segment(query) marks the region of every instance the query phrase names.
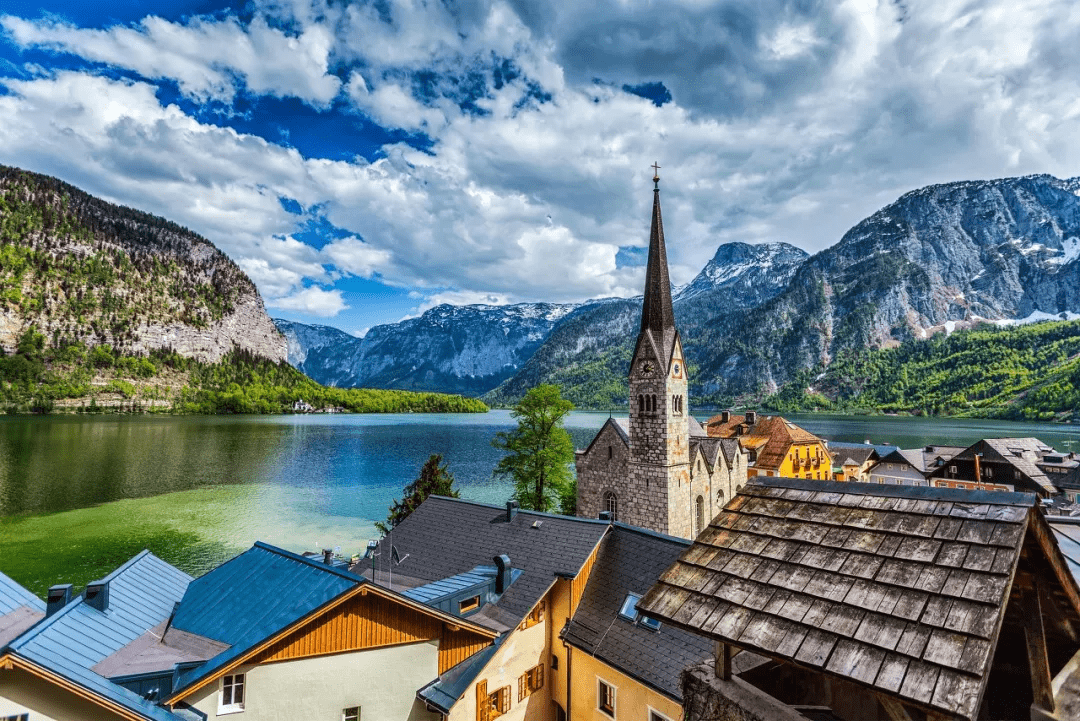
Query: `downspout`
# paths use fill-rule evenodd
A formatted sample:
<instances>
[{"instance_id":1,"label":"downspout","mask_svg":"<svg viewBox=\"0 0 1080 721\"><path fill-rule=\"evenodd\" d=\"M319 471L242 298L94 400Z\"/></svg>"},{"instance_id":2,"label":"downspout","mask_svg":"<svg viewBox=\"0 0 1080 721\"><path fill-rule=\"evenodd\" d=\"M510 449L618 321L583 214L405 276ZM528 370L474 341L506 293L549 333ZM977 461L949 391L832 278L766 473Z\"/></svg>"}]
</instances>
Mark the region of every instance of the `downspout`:
<instances>
[{"instance_id":1,"label":"downspout","mask_svg":"<svg viewBox=\"0 0 1080 721\"><path fill-rule=\"evenodd\" d=\"M572 695L573 687L571 681L572 676L571 672L572 666L572 645L563 643L567 648L566 691L566 707L567 721L572 721Z\"/></svg>"}]
</instances>

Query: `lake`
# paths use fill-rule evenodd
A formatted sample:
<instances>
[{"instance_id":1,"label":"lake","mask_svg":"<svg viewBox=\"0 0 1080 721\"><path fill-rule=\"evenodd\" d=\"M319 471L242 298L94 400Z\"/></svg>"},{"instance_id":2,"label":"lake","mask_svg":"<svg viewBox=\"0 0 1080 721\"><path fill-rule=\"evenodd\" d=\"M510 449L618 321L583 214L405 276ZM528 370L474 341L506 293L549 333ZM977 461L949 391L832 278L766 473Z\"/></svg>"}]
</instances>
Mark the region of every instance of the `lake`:
<instances>
[{"instance_id":1,"label":"lake","mask_svg":"<svg viewBox=\"0 0 1080 721\"><path fill-rule=\"evenodd\" d=\"M501 454L489 444L495 433L515 426L507 410L482 414L318 415L210 417L106 416L0 417L0 570L39 593L55 582L87 583L145 547L196 575L262 539L298 552L333 546L346 555L363 551L367 541L378 536L374 526L431 453L442 453L465 499L501 504L510 496L510 484L490 477ZM1036 436L1062 451L1080 450L1080 426L999 422L980 420L868 416L790 415L791 419L812 432L836 441L863 441L917 447L929 443L967 445L983 437ZM574 412L565 423L577 447L584 448L609 414Z\"/></svg>"}]
</instances>

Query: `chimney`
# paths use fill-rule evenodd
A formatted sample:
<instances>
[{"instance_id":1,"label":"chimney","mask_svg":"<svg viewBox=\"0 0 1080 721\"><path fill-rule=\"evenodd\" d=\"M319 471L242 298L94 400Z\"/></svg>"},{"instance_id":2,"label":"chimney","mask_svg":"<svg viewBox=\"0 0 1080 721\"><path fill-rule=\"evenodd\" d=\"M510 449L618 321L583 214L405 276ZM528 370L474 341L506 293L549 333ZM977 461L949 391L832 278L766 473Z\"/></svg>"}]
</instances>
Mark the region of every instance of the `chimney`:
<instances>
[{"instance_id":1,"label":"chimney","mask_svg":"<svg viewBox=\"0 0 1080 721\"><path fill-rule=\"evenodd\" d=\"M47 600L46 617L49 617L63 608L67 605L71 598L72 584L62 584L53 586L48 589Z\"/></svg>"},{"instance_id":2,"label":"chimney","mask_svg":"<svg viewBox=\"0 0 1080 721\"><path fill-rule=\"evenodd\" d=\"M757 419L756 415L756 411L746 411L746 421L748 425L752 426L756 424Z\"/></svg>"},{"instance_id":3,"label":"chimney","mask_svg":"<svg viewBox=\"0 0 1080 721\"><path fill-rule=\"evenodd\" d=\"M87 585L84 591L84 601L90 606L98 610L103 612L108 608L109 602L109 581L96 581Z\"/></svg>"},{"instance_id":4,"label":"chimney","mask_svg":"<svg viewBox=\"0 0 1080 721\"><path fill-rule=\"evenodd\" d=\"M332 565L333 561L333 549L323 549L322 551L324 564L328 565Z\"/></svg>"},{"instance_id":5,"label":"chimney","mask_svg":"<svg viewBox=\"0 0 1080 721\"><path fill-rule=\"evenodd\" d=\"M610 523L613 521L613 514L609 511L601 511L598 515L598 519Z\"/></svg>"},{"instance_id":6,"label":"chimney","mask_svg":"<svg viewBox=\"0 0 1080 721\"><path fill-rule=\"evenodd\" d=\"M730 422L731 416L731 410L724 410L721 414L721 419L722 423L726 424L726 423Z\"/></svg>"},{"instance_id":7,"label":"chimney","mask_svg":"<svg viewBox=\"0 0 1080 721\"><path fill-rule=\"evenodd\" d=\"M745 426L745 424L740 424L735 427L735 435L738 436L742 436L744 432Z\"/></svg>"},{"instance_id":8,"label":"chimney","mask_svg":"<svg viewBox=\"0 0 1080 721\"><path fill-rule=\"evenodd\" d=\"M511 500L506 503L506 518L507 522L512 521L517 514L520 507L519 503L515 500Z\"/></svg>"},{"instance_id":9,"label":"chimney","mask_svg":"<svg viewBox=\"0 0 1080 721\"><path fill-rule=\"evenodd\" d=\"M493 560L497 570L495 590L496 594L503 594L510 584L512 567L510 558L507 555L503 554L494 557Z\"/></svg>"}]
</instances>

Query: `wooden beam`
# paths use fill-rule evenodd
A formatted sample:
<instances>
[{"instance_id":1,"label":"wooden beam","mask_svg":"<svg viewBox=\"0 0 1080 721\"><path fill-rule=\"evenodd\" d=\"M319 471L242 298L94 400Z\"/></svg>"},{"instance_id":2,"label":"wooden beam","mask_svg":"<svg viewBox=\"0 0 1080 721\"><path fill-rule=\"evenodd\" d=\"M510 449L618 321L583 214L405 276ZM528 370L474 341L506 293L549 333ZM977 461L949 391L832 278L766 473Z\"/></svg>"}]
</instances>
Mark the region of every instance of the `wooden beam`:
<instances>
[{"instance_id":1,"label":"wooden beam","mask_svg":"<svg viewBox=\"0 0 1080 721\"><path fill-rule=\"evenodd\" d=\"M714 671L717 678L726 681L730 681L732 676L732 650L730 645L723 642L717 641L715 649Z\"/></svg>"},{"instance_id":2,"label":"wooden beam","mask_svg":"<svg viewBox=\"0 0 1080 721\"><path fill-rule=\"evenodd\" d=\"M1038 577L1025 573L1021 578L1020 585L1025 637L1035 705L1049 712L1055 711L1052 687L1052 678L1050 672L1043 621Z\"/></svg>"},{"instance_id":3,"label":"wooden beam","mask_svg":"<svg viewBox=\"0 0 1080 721\"><path fill-rule=\"evenodd\" d=\"M886 712L891 721L913 721L911 716L901 702L897 699L882 693L875 695Z\"/></svg>"}]
</instances>

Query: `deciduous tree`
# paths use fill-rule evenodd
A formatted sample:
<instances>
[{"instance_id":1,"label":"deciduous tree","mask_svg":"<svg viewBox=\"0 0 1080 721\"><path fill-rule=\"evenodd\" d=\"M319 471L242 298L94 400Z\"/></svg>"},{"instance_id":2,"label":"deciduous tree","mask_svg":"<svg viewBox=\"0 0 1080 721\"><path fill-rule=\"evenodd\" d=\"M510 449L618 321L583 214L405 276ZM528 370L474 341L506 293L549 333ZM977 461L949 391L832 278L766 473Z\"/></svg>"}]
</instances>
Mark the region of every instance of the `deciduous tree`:
<instances>
[{"instance_id":1,"label":"deciduous tree","mask_svg":"<svg viewBox=\"0 0 1080 721\"><path fill-rule=\"evenodd\" d=\"M524 509L543 511L568 507L569 495L574 492L570 466L574 456L572 441L562 424L565 417L574 407L572 402L562 398L558 387L549 383L531 388L510 413L519 422L516 430L498 433L492 442L493 446L507 452L496 467L493 474L510 478L514 483L514 497Z\"/></svg>"}]
</instances>

